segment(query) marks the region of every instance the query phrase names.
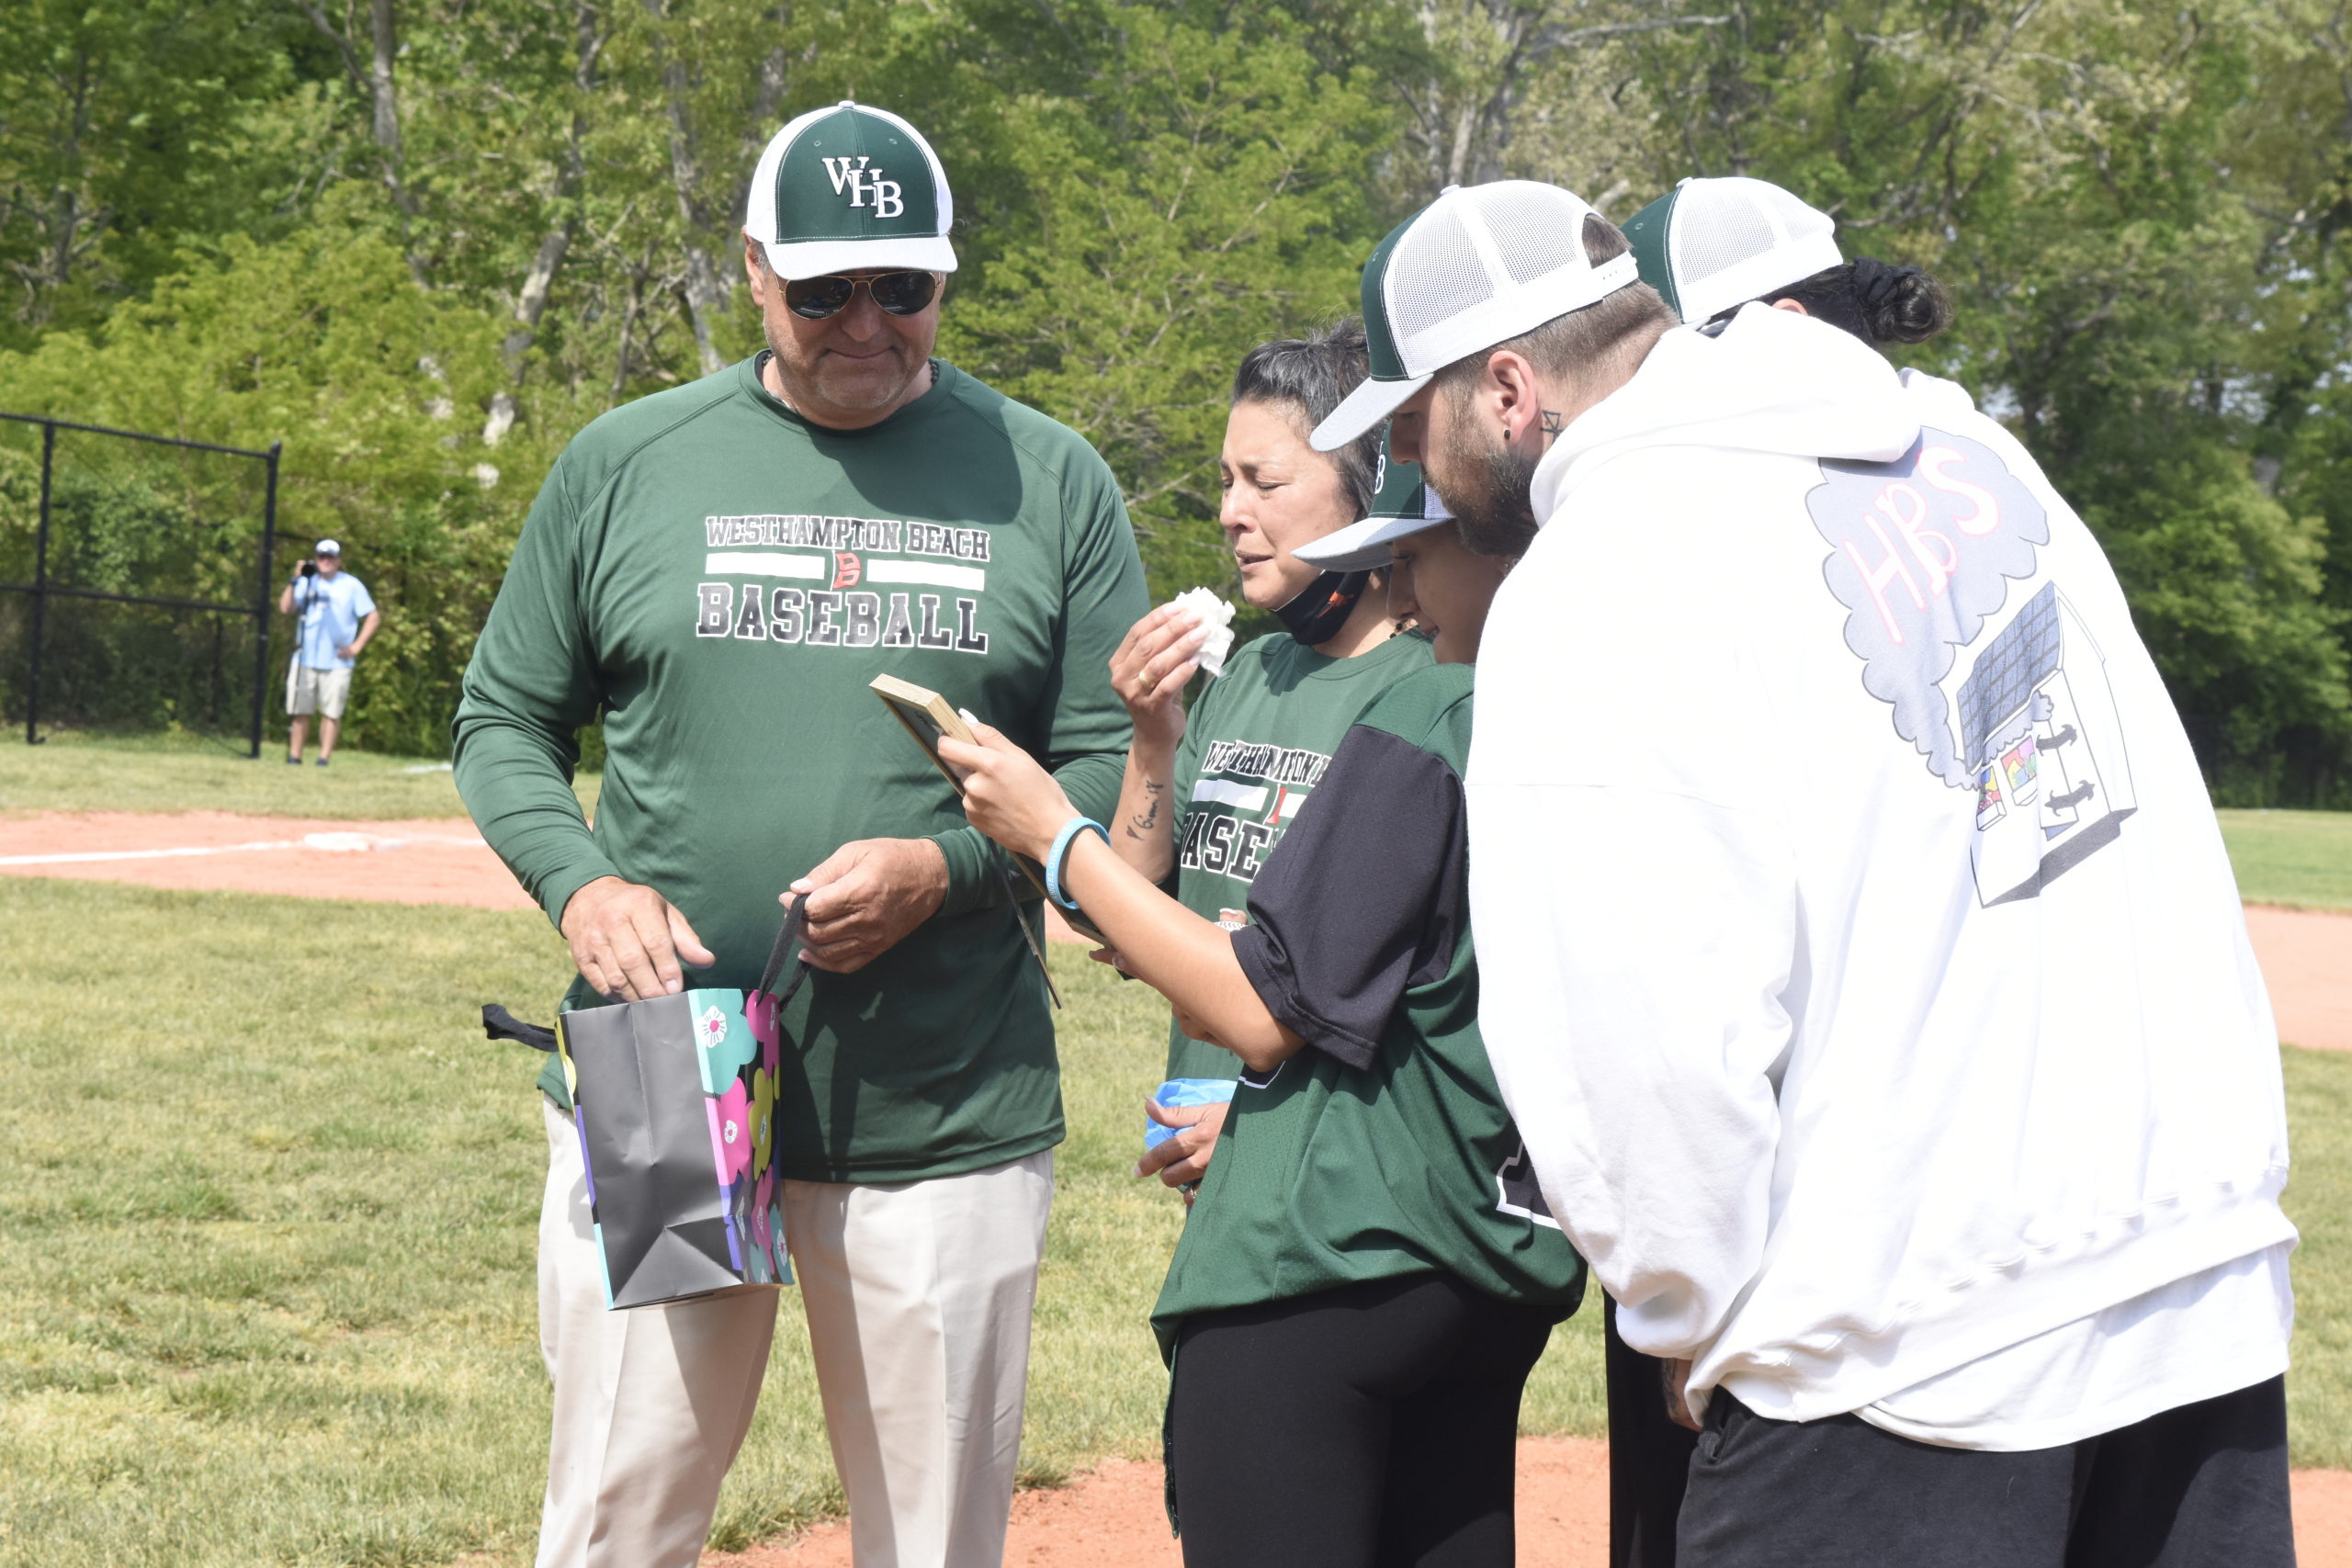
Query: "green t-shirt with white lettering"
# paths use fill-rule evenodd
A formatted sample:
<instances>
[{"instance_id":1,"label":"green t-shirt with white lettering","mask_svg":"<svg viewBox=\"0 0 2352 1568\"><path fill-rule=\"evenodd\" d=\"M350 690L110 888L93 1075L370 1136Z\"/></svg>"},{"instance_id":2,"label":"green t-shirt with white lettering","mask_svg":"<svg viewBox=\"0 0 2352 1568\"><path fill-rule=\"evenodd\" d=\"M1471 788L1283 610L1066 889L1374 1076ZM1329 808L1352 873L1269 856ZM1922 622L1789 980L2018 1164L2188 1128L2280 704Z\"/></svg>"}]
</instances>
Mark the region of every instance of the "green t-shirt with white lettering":
<instances>
[{"instance_id":1,"label":"green t-shirt with white lettering","mask_svg":"<svg viewBox=\"0 0 2352 1568\"><path fill-rule=\"evenodd\" d=\"M1299 1297L1349 1284L1443 1271L1498 1299L1549 1308L1565 1317L1580 1302L1586 1269L1548 1208L1498 1088L1477 1026L1478 978L1467 907L1467 813L1461 783L1474 721L1471 667L1451 663L1422 668L1390 687L1338 744L1315 802L1261 868L1250 895L1250 923L1233 938L1237 962L1272 1016L1306 1043L1267 1075L1244 1075L1152 1316L1165 1356L1185 1317Z\"/></svg>"},{"instance_id":2,"label":"green t-shirt with white lettering","mask_svg":"<svg viewBox=\"0 0 2352 1568\"><path fill-rule=\"evenodd\" d=\"M1278 632L1257 639L1237 651L1193 708L1174 770L1176 868L1174 895L1191 912L1235 930L1246 922L1249 892L1259 867L1309 798L1341 739L1363 713L1396 681L1432 663L1430 643L1417 634L1396 636L1354 658L1330 658ZM1239 1060L1225 1049L1189 1038L1171 1021L1167 1077L1234 1078Z\"/></svg>"},{"instance_id":3,"label":"green t-shirt with white lettering","mask_svg":"<svg viewBox=\"0 0 2352 1568\"><path fill-rule=\"evenodd\" d=\"M1148 605L1139 559L1115 479L1081 437L943 364L929 392L870 429L844 433L808 423L763 389L754 360L613 411L586 428L560 456L535 503L469 666L455 726L457 782L484 836L555 920L579 887L606 874L650 886L678 907L718 960L688 984L750 989L757 981L781 920L778 893L847 841L930 837L946 857L950 886L941 913L856 974L814 973L784 1010L785 1056L776 1112L777 1166L787 1179L883 1182L956 1174L1051 1147L1064 1132L1049 1004L1000 879L1003 856L966 823L956 794L867 685L884 671L932 689L999 727L1055 770L1078 808L1100 819L1114 807L1130 726L1105 674L1110 655ZM568 788L579 728L602 715L607 752L593 833ZM564 1005L596 1003L577 979Z\"/></svg>"}]
</instances>

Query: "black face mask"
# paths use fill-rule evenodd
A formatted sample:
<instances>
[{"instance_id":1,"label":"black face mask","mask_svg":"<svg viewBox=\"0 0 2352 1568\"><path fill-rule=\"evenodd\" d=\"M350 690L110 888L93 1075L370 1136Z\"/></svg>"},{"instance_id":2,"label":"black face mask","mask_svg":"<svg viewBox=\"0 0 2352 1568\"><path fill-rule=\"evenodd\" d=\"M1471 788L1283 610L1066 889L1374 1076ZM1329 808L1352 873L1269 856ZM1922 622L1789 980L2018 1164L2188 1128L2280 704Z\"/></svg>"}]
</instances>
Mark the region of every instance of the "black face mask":
<instances>
[{"instance_id":1,"label":"black face mask","mask_svg":"<svg viewBox=\"0 0 2352 1568\"><path fill-rule=\"evenodd\" d=\"M1333 570L1322 572L1306 589L1273 612L1295 641L1311 648L1336 636L1354 608L1373 574L1367 570L1346 572Z\"/></svg>"}]
</instances>

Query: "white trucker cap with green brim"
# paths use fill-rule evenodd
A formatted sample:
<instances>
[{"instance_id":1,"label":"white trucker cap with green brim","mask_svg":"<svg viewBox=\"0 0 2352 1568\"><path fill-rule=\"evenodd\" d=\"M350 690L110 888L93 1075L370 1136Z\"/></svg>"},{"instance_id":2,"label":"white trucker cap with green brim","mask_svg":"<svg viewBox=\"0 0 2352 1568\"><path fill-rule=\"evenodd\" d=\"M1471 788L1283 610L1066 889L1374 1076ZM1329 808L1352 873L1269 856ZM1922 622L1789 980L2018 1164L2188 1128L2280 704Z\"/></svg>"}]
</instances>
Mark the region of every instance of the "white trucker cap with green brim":
<instances>
[{"instance_id":1,"label":"white trucker cap with green brim","mask_svg":"<svg viewBox=\"0 0 2352 1568\"><path fill-rule=\"evenodd\" d=\"M1296 558L1327 570L1358 571L1388 566L1392 558L1389 542L1452 522L1453 516L1426 481L1419 465L1393 460L1384 436L1375 479L1375 498L1365 518L1292 550Z\"/></svg>"},{"instance_id":2,"label":"white trucker cap with green brim","mask_svg":"<svg viewBox=\"0 0 2352 1568\"><path fill-rule=\"evenodd\" d=\"M772 270L784 279L808 278L871 268L953 272L957 261L947 236L953 221L952 195L941 164L927 141L897 114L844 100L835 106L798 115L772 138L756 166L750 190L744 231L762 244Z\"/></svg>"},{"instance_id":3,"label":"white trucker cap with green brim","mask_svg":"<svg viewBox=\"0 0 2352 1568\"><path fill-rule=\"evenodd\" d=\"M1531 181L1504 181L1451 188L1385 237L1363 267L1361 294L1371 374L1309 437L1314 449L1329 452L1363 434L1420 390L1446 365L1523 334L1555 317L1584 308L1639 279L1630 254L1595 265L1587 259L1582 239L1585 219L1595 210L1579 197L1555 186Z\"/></svg>"},{"instance_id":4,"label":"white trucker cap with green brim","mask_svg":"<svg viewBox=\"0 0 2352 1568\"><path fill-rule=\"evenodd\" d=\"M1623 227L1642 276L1686 323L1705 323L1724 312L1844 263L1834 235L1835 220L1781 187L1758 178L1735 177L1687 178L1629 220Z\"/></svg>"}]
</instances>

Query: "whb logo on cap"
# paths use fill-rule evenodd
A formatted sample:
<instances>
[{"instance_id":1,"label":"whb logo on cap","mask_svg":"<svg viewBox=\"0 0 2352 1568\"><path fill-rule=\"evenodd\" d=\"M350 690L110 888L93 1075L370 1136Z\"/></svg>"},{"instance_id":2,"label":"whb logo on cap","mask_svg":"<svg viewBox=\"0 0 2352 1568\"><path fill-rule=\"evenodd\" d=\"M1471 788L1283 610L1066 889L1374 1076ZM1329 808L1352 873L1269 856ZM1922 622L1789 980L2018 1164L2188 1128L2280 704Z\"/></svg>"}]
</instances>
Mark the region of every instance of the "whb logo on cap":
<instances>
[{"instance_id":1,"label":"whb logo on cap","mask_svg":"<svg viewBox=\"0 0 2352 1568\"><path fill-rule=\"evenodd\" d=\"M899 182L882 179L883 169L869 166L868 155L826 157L821 160L836 196L847 191L852 209L865 208L869 195L873 197L873 216L884 219L899 218L904 214L903 186Z\"/></svg>"},{"instance_id":2,"label":"whb logo on cap","mask_svg":"<svg viewBox=\"0 0 2352 1568\"><path fill-rule=\"evenodd\" d=\"M953 272L957 262L947 236L953 225L953 200L944 174L928 142L913 126L889 111L847 101L797 116L771 139L752 176L745 216L745 234L762 245L775 275L790 280L860 269Z\"/></svg>"}]
</instances>

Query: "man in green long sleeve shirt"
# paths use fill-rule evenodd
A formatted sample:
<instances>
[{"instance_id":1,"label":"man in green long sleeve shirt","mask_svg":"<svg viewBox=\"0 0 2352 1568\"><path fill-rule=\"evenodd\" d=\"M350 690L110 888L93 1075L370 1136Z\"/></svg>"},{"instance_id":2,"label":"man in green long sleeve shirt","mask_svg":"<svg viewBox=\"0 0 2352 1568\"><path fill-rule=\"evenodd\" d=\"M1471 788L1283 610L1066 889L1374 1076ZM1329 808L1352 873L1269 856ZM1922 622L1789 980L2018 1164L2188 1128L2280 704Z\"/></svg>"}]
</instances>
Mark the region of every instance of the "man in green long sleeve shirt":
<instances>
[{"instance_id":1,"label":"man in green long sleeve shirt","mask_svg":"<svg viewBox=\"0 0 2352 1568\"><path fill-rule=\"evenodd\" d=\"M565 1006L707 986L755 985L790 890L806 900L812 976L787 1007L775 1138L787 1234L861 1565L997 1562L1017 1457L1031 1305L1062 1120L1047 998L1008 902L999 853L965 823L954 794L866 687L883 671L932 688L1018 737L1098 817L1114 807L1129 727L1103 671L1147 600L1132 533L1108 468L1078 435L931 357L953 209L935 155L903 119L846 104L798 118L773 141L753 178L745 260L771 349L752 361L604 415L562 453L535 504L469 671L456 728L457 781L483 834L561 928L580 970ZM538 1564L688 1568L697 1558L723 1474L749 1424L773 1328L774 1297L753 1292L607 1313L563 1085L548 1078L550 1175L541 1229L542 1329L557 1404ZM579 728L602 716L608 755L594 830L569 791Z\"/></svg>"}]
</instances>

